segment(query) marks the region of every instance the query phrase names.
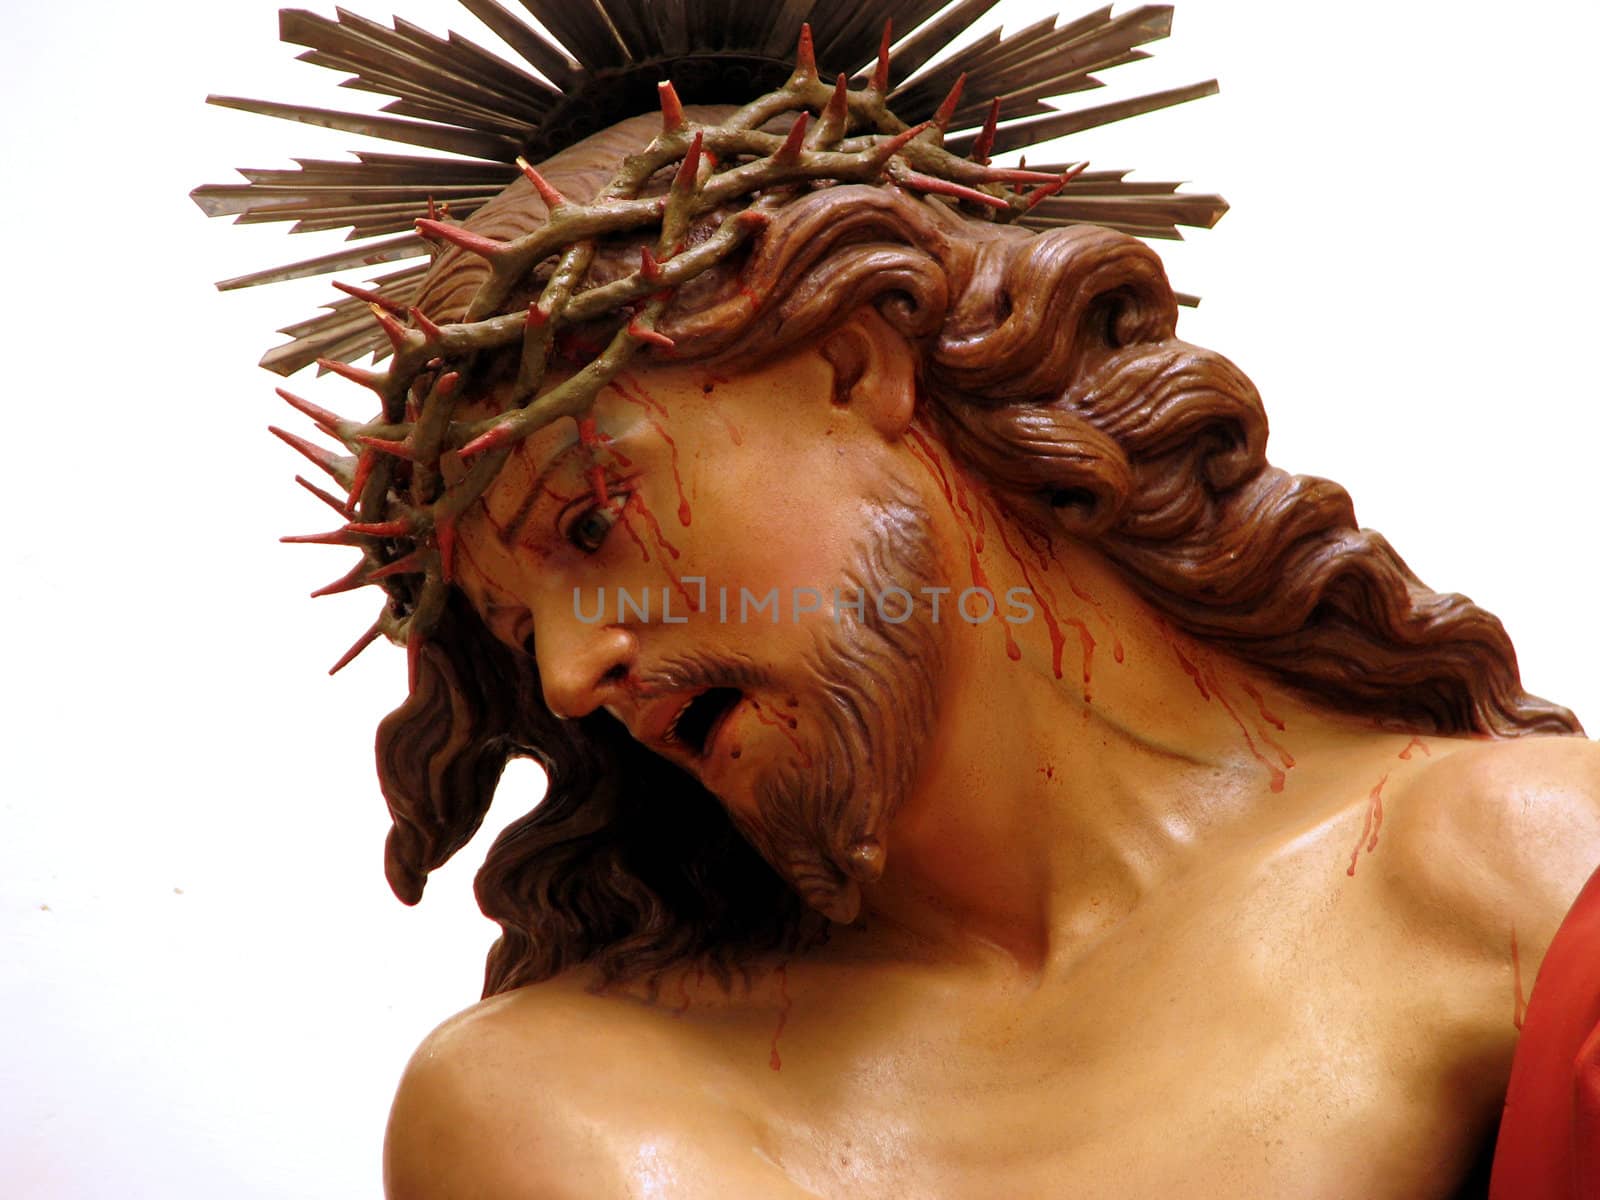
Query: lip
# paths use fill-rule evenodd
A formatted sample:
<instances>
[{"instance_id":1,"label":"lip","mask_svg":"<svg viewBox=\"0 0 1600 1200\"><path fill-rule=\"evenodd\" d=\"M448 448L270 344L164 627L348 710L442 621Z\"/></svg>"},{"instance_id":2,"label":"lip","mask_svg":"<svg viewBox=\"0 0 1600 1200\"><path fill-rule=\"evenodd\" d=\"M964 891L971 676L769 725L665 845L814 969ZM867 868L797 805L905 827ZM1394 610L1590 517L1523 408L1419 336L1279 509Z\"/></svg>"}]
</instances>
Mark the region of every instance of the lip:
<instances>
[{"instance_id":1,"label":"lip","mask_svg":"<svg viewBox=\"0 0 1600 1200\"><path fill-rule=\"evenodd\" d=\"M714 756L721 738L730 720L747 702L742 691L739 699L724 710L707 730L701 750L697 753L687 744L673 736L673 730L684 713L696 699L715 689L710 686L666 693L645 706L642 710L636 727L630 730L635 738L658 752L673 758L700 764L708 763Z\"/></svg>"}]
</instances>

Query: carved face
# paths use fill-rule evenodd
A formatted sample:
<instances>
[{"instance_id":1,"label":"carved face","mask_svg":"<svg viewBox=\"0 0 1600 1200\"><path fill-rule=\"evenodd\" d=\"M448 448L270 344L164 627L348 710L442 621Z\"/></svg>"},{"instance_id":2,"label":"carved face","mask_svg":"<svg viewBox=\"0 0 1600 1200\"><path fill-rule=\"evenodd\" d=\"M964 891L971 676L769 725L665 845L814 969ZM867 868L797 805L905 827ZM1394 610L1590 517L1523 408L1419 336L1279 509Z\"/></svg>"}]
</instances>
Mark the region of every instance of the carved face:
<instances>
[{"instance_id":1,"label":"carved face","mask_svg":"<svg viewBox=\"0 0 1600 1200\"><path fill-rule=\"evenodd\" d=\"M848 920L860 902L853 880L871 879L881 869L883 824L910 787L935 708L944 634L921 607L876 603L892 587L915 596L945 576L929 521L906 477L906 454L895 438L911 412L909 364L881 362L884 330L857 324L824 347L730 377L696 366L651 367L625 373L600 395L589 421L561 420L521 445L460 534L461 584L497 637L536 656L548 704L558 716L579 717L604 707L642 742L700 778L762 853L818 908Z\"/></svg>"}]
</instances>

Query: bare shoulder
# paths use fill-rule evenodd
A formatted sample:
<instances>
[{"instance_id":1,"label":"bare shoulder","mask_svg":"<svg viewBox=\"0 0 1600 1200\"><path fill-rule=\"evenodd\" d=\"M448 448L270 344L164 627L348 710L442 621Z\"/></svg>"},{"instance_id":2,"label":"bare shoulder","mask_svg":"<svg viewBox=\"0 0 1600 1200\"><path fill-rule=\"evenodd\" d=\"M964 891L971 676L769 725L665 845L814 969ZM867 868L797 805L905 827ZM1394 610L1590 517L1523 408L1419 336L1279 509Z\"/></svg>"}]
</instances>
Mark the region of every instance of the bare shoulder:
<instances>
[{"instance_id":1,"label":"bare shoulder","mask_svg":"<svg viewBox=\"0 0 1600 1200\"><path fill-rule=\"evenodd\" d=\"M696 1197L714 1195L718 1177L749 1178L749 1196L786 1196L769 1162L749 1153L756 1140L741 1115L721 1101L711 1072L662 1014L628 1001L596 996L566 979L521 989L483 1002L446 1021L423 1041L404 1072L392 1109L385 1147L384 1178L388 1200L604 1200L641 1195Z\"/></svg>"},{"instance_id":2,"label":"bare shoulder","mask_svg":"<svg viewBox=\"0 0 1600 1200\"><path fill-rule=\"evenodd\" d=\"M1513 929L1521 942L1523 970L1534 969L1584 883L1600 864L1600 745L1579 737L1550 736L1462 744L1432 741L1436 755L1411 776L1393 807L1391 877L1420 915L1445 919L1461 935L1492 949L1505 947Z\"/></svg>"}]
</instances>

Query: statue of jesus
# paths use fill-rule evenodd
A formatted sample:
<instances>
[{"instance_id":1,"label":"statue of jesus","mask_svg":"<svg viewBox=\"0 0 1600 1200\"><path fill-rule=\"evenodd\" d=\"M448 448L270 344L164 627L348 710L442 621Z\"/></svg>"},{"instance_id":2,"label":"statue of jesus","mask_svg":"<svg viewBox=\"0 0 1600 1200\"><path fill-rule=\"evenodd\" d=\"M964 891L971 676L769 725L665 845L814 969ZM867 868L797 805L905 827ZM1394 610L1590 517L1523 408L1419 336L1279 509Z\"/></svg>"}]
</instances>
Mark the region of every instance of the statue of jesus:
<instances>
[{"instance_id":1,"label":"statue of jesus","mask_svg":"<svg viewBox=\"0 0 1600 1200\"><path fill-rule=\"evenodd\" d=\"M550 792L496 841L477 881L482 910L501 925L481 1002L427 1037L395 1100L384 1166L390 1200L444 1197L1445 1197L1482 1192L1535 977L1600 856L1600 756L1566 709L1524 693L1500 623L1464 598L1424 587L1336 484L1271 467L1261 399L1232 362L1175 338L1177 302L1155 253L1128 233L1092 223L1029 229L973 212L980 187L886 166L927 131L854 135L882 178L762 176L739 196L693 209L735 159L704 131L755 128L739 161L795 163L840 147L856 112L824 83L805 118L753 125L732 108L681 108L621 121L546 158L466 220L418 222L438 250L391 330L396 358L378 423L318 422L360 454L343 538L366 555L350 582L386 585L385 631L408 642L413 686L378 731L378 771L393 817L387 874L404 901L477 829L510 757L538 759ZM1507 1111L1496 1196L1555 1196L1600 1165L1600 1066L1592 895L1569 917L1541 1046L1553 1054ZM613 180L664 144L680 148L624 197ZM653 202L649 228L574 224ZM819 82L803 51L791 90Z\"/></svg>"}]
</instances>

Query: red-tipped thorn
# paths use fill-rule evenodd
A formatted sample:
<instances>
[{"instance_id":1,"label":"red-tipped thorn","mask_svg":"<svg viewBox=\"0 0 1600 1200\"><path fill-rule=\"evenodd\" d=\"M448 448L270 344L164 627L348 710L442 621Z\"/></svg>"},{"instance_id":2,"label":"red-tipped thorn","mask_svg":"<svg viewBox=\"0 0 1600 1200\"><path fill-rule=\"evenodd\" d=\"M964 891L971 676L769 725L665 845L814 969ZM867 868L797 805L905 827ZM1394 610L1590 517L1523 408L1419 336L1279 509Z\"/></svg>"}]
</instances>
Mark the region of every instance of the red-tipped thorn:
<instances>
[{"instance_id":1,"label":"red-tipped thorn","mask_svg":"<svg viewBox=\"0 0 1600 1200\"><path fill-rule=\"evenodd\" d=\"M406 345L408 330L399 321L384 308L376 304L369 304L369 309L388 337L394 350L398 352Z\"/></svg>"},{"instance_id":2,"label":"red-tipped thorn","mask_svg":"<svg viewBox=\"0 0 1600 1200\"><path fill-rule=\"evenodd\" d=\"M277 395L316 424L321 430L330 436L343 439L339 429L347 423L344 419L329 410L323 408L280 387L275 389Z\"/></svg>"},{"instance_id":3,"label":"red-tipped thorn","mask_svg":"<svg viewBox=\"0 0 1600 1200\"><path fill-rule=\"evenodd\" d=\"M641 259L640 276L645 282L654 283L661 281L661 265L648 247L641 247Z\"/></svg>"},{"instance_id":4,"label":"red-tipped thorn","mask_svg":"<svg viewBox=\"0 0 1600 1200\"><path fill-rule=\"evenodd\" d=\"M884 24L877 61L870 83L871 88L881 94L888 92L890 73L890 46L892 39L892 18L887 18Z\"/></svg>"},{"instance_id":5,"label":"red-tipped thorn","mask_svg":"<svg viewBox=\"0 0 1600 1200\"><path fill-rule=\"evenodd\" d=\"M766 229L772 223L772 216L769 212L757 209L744 209L735 218L736 222L758 232Z\"/></svg>"},{"instance_id":6,"label":"red-tipped thorn","mask_svg":"<svg viewBox=\"0 0 1600 1200\"><path fill-rule=\"evenodd\" d=\"M967 75L964 71L956 81L950 92L937 110L933 118L933 122L942 132L947 129L956 111L966 83Z\"/></svg>"},{"instance_id":7,"label":"red-tipped thorn","mask_svg":"<svg viewBox=\"0 0 1600 1200\"><path fill-rule=\"evenodd\" d=\"M702 131L697 131L674 179L673 189L686 190L692 187L696 180L700 166L704 136Z\"/></svg>"},{"instance_id":8,"label":"red-tipped thorn","mask_svg":"<svg viewBox=\"0 0 1600 1200\"><path fill-rule=\"evenodd\" d=\"M369 449L361 453L357 460L349 491L349 498L346 508L346 516L354 516L356 507L359 502L376 463L377 454Z\"/></svg>"},{"instance_id":9,"label":"red-tipped thorn","mask_svg":"<svg viewBox=\"0 0 1600 1200\"><path fill-rule=\"evenodd\" d=\"M453 521L448 521L435 526L435 544L439 553L441 572L444 583L454 583L454 555L456 539L456 529Z\"/></svg>"},{"instance_id":10,"label":"red-tipped thorn","mask_svg":"<svg viewBox=\"0 0 1600 1200\"><path fill-rule=\"evenodd\" d=\"M641 326L636 319L628 324L628 334L637 341L669 349L675 347L674 340L656 330Z\"/></svg>"},{"instance_id":11,"label":"red-tipped thorn","mask_svg":"<svg viewBox=\"0 0 1600 1200\"><path fill-rule=\"evenodd\" d=\"M553 212L567 203L566 197L537 171L525 158L518 156L516 162L524 175L532 183L549 210Z\"/></svg>"},{"instance_id":12,"label":"red-tipped thorn","mask_svg":"<svg viewBox=\"0 0 1600 1200\"><path fill-rule=\"evenodd\" d=\"M477 454L498 449L513 442L516 436L516 427L507 421L493 427L461 447L458 453L464 460Z\"/></svg>"},{"instance_id":13,"label":"red-tipped thorn","mask_svg":"<svg viewBox=\"0 0 1600 1200\"><path fill-rule=\"evenodd\" d=\"M314 591L309 596L314 599L356 590L373 582L373 578L368 572L367 564L364 559L344 576Z\"/></svg>"},{"instance_id":14,"label":"red-tipped thorn","mask_svg":"<svg viewBox=\"0 0 1600 1200\"><path fill-rule=\"evenodd\" d=\"M803 149L810 114L802 110L797 116L785 141L773 157L775 161L787 163L798 161Z\"/></svg>"},{"instance_id":15,"label":"red-tipped thorn","mask_svg":"<svg viewBox=\"0 0 1600 1200\"><path fill-rule=\"evenodd\" d=\"M268 430L300 453L334 479L342 483L349 475L349 458L334 453L303 438L277 427L273 426Z\"/></svg>"},{"instance_id":16,"label":"red-tipped thorn","mask_svg":"<svg viewBox=\"0 0 1600 1200\"><path fill-rule=\"evenodd\" d=\"M505 251L506 243L471 232L460 226L429 218L415 221L418 233L425 238L447 241L462 249L488 259L493 259Z\"/></svg>"},{"instance_id":17,"label":"red-tipped thorn","mask_svg":"<svg viewBox=\"0 0 1600 1200\"><path fill-rule=\"evenodd\" d=\"M346 667L376 640L381 632L382 618L371 626L330 669L329 674L334 675Z\"/></svg>"},{"instance_id":18,"label":"red-tipped thorn","mask_svg":"<svg viewBox=\"0 0 1600 1200\"><path fill-rule=\"evenodd\" d=\"M350 296L368 303L378 305L397 316L405 316L406 306L397 301L383 296L376 291L365 289L338 281L332 281L332 287Z\"/></svg>"},{"instance_id":19,"label":"red-tipped thorn","mask_svg":"<svg viewBox=\"0 0 1600 1200\"><path fill-rule=\"evenodd\" d=\"M366 436L362 435L357 437L358 442L376 451L409 461L414 461L414 453L411 446L403 441L397 441Z\"/></svg>"},{"instance_id":20,"label":"red-tipped thorn","mask_svg":"<svg viewBox=\"0 0 1600 1200\"><path fill-rule=\"evenodd\" d=\"M913 171L906 171L898 177L898 181L920 191L945 195L999 209L1010 209L1009 202L993 195L950 181Z\"/></svg>"},{"instance_id":21,"label":"red-tipped thorn","mask_svg":"<svg viewBox=\"0 0 1600 1200\"><path fill-rule=\"evenodd\" d=\"M342 516L348 517L348 510L345 502L301 476L296 475L294 481L332 508Z\"/></svg>"},{"instance_id":22,"label":"red-tipped thorn","mask_svg":"<svg viewBox=\"0 0 1600 1200\"><path fill-rule=\"evenodd\" d=\"M408 313L415 327L421 331L429 341L435 341L441 338L443 334L442 328L428 317L419 307L413 306L409 308Z\"/></svg>"},{"instance_id":23,"label":"red-tipped thorn","mask_svg":"<svg viewBox=\"0 0 1600 1200\"><path fill-rule=\"evenodd\" d=\"M982 131L974 143L971 153L971 160L987 167L990 162L993 149L996 140L998 120L1001 107L1001 99L997 96L991 102Z\"/></svg>"},{"instance_id":24,"label":"red-tipped thorn","mask_svg":"<svg viewBox=\"0 0 1600 1200\"><path fill-rule=\"evenodd\" d=\"M423 573L428 552L424 549L418 549L368 573L365 577L367 581L379 581L401 575Z\"/></svg>"},{"instance_id":25,"label":"red-tipped thorn","mask_svg":"<svg viewBox=\"0 0 1600 1200\"><path fill-rule=\"evenodd\" d=\"M599 437L595 418L591 416L577 419L577 426L580 445L591 449L599 445Z\"/></svg>"},{"instance_id":26,"label":"red-tipped thorn","mask_svg":"<svg viewBox=\"0 0 1600 1200\"><path fill-rule=\"evenodd\" d=\"M1049 183L1044 183L1033 189L1024 198L1024 204L1020 214L1026 214L1044 200L1058 193L1073 179L1082 173L1089 166L1086 160L1071 167Z\"/></svg>"},{"instance_id":27,"label":"red-tipped thorn","mask_svg":"<svg viewBox=\"0 0 1600 1200\"><path fill-rule=\"evenodd\" d=\"M804 78L814 78L818 74L812 30L808 22L801 27L797 45L795 74Z\"/></svg>"},{"instance_id":28,"label":"red-tipped thorn","mask_svg":"<svg viewBox=\"0 0 1600 1200\"><path fill-rule=\"evenodd\" d=\"M433 386L432 393L439 398L448 398L453 395L460 383L460 373L455 371L450 371L438 377Z\"/></svg>"},{"instance_id":29,"label":"red-tipped thorn","mask_svg":"<svg viewBox=\"0 0 1600 1200\"><path fill-rule=\"evenodd\" d=\"M539 328L549 323L551 313L540 302L536 301L530 304L525 321L526 328Z\"/></svg>"},{"instance_id":30,"label":"red-tipped thorn","mask_svg":"<svg viewBox=\"0 0 1600 1200\"><path fill-rule=\"evenodd\" d=\"M668 80L657 84L662 114L663 132L669 134L681 131L685 126L686 121L683 106L672 82Z\"/></svg>"},{"instance_id":31,"label":"red-tipped thorn","mask_svg":"<svg viewBox=\"0 0 1600 1200\"><path fill-rule=\"evenodd\" d=\"M381 396L385 395L388 382L387 374L364 369L333 359L323 357L316 360L318 366L352 382L359 384L376 392Z\"/></svg>"},{"instance_id":32,"label":"red-tipped thorn","mask_svg":"<svg viewBox=\"0 0 1600 1200\"><path fill-rule=\"evenodd\" d=\"M880 169L896 154L909 143L931 126L932 121L926 121L909 128L878 144L875 155L876 161Z\"/></svg>"},{"instance_id":33,"label":"red-tipped thorn","mask_svg":"<svg viewBox=\"0 0 1600 1200\"><path fill-rule=\"evenodd\" d=\"M370 537L406 537L414 531L410 520L402 518L383 522L351 522L345 526L344 532Z\"/></svg>"},{"instance_id":34,"label":"red-tipped thorn","mask_svg":"<svg viewBox=\"0 0 1600 1200\"><path fill-rule=\"evenodd\" d=\"M821 115L821 123L842 129L847 118L848 110L848 78L842 73L837 76L835 89Z\"/></svg>"},{"instance_id":35,"label":"red-tipped thorn","mask_svg":"<svg viewBox=\"0 0 1600 1200\"><path fill-rule=\"evenodd\" d=\"M280 543L291 544L300 544L346 546L357 546L361 544L357 536L344 529L322 533L299 535L287 535L279 538Z\"/></svg>"}]
</instances>

